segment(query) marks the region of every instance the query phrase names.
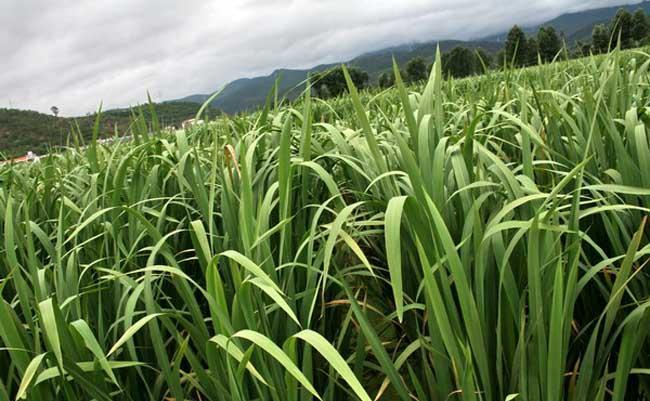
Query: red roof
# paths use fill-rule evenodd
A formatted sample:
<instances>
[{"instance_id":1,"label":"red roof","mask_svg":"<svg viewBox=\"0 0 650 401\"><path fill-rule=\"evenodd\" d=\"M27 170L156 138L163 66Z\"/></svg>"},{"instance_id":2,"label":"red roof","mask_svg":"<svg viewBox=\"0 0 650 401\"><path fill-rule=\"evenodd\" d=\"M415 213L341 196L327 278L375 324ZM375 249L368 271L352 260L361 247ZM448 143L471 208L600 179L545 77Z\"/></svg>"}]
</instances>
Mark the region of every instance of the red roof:
<instances>
[{"instance_id":1,"label":"red roof","mask_svg":"<svg viewBox=\"0 0 650 401\"><path fill-rule=\"evenodd\" d=\"M29 161L29 160L28 156L24 156L20 157L3 161L0 161L0 164L16 163L20 163Z\"/></svg>"}]
</instances>

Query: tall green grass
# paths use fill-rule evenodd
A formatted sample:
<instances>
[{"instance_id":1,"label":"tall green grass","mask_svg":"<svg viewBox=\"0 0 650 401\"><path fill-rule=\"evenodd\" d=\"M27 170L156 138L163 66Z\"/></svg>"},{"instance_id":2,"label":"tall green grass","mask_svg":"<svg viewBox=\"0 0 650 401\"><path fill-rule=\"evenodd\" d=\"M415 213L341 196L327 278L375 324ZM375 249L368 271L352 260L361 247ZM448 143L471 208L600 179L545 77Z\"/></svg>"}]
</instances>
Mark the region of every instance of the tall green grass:
<instances>
[{"instance_id":1,"label":"tall green grass","mask_svg":"<svg viewBox=\"0 0 650 401\"><path fill-rule=\"evenodd\" d=\"M268 105L258 114L221 119L184 131L151 135L144 119L134 113L133 142L72 148L31 165L0 166L0 299L0 400L221 400L228 401L403 400L634 400L650 395L650 276L645 269L650 252L646 219L650 206L650 55L638 50L491 74L460 81L445 81L437 62L425 87L405 88L396 67L396 87L385 92L358 92L349 81L350 96L324 101L306 96L294 105Z\"/></svg>"}]
</instances>

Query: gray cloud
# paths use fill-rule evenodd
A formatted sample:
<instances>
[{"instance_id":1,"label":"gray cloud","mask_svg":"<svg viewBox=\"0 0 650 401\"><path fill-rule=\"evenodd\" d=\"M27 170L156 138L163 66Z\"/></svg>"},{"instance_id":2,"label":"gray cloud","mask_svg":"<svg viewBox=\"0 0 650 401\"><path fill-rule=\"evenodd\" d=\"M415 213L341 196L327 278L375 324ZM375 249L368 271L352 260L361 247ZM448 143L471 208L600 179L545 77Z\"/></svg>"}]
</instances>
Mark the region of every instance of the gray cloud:
<instances>
[{"instance_id":1,"label":"gray cloud","mask_svg":"<svg viewBox=\"0 0 650 401\"><path fill-rule=\"evenodd\" d=\"M143 103L148 89L156 100L177 98L193 93L207 93L236 78L269 73L277 68L301 68L318 64L345 60L367 51L414 41L455 38L468 39L501 31L515 23L526 25L538 23L566 12L617 4L623 0L382 0L234 0L228 1L172 0L118 0L104 1L82 0L1 0L0 5L0 106L31 109L47 112L55 103L64 115L79 115L94 110L102 100L105 108L121 107Z\"/></svg>"}]
</instances>

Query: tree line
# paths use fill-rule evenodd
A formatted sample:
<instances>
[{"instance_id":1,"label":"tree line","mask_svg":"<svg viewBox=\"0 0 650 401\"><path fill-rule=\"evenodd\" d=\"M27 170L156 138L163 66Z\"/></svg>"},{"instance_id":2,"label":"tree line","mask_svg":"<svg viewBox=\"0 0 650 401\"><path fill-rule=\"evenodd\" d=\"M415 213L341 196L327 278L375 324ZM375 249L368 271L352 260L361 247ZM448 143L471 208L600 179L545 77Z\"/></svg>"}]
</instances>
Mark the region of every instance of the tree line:
<instances>
[{"instance_id":1,"label":"tree line","mask_svg":"<svg viewBox=\"0 0 650 401\"><path fill-rule=\"evenodd\" d=\"M608 24L599 24L593 27L592 34L591 43L579 43L578 47L581 53L586 54L590 52L596 54L605 53L616 46L620 37L620 45L622 49L643 46L650 43L650 21L645 11L639 8L632 14L625 9L619 9L616 15L610 20Z\"/></svg>"},{"instance_id":2,"label":"tree line","mask_svg":"<svg viewBox=\"0 0 650 401\"><path fill-rule=\"evenodd\" d=\"M570 51L563 37L557 33L553 27L541 27L536 36L527 37L523 30L515 24L508 33L504 48L497 57L501 65L509 65L520 67L534 65L539 62L546 63L552 61L556 56L565 59L585 56L591 54L603 54L616 47L620 39L620 48L625 49L642 46L650 44L650 19L644 10L640 8L633 13L621 7L609 22L595 25L592 30L591 41L577 41Z\"/></svg>"},{"instance_id":3,"label":"tree line","mask_svg":"<svg viewBox=\"0 0 650 401\"><path fill-rule=\"evenodd\" d=\"M466 47L458 46L451 50L442 54L442 67L443 75L456 78L461 78L482 73L487 69L491 68L493 60L492 56L482 48L471 49ZM432 70L432 64L426 64L423 58L417 57L408 62L405 70L400 70L400 74L407 83L416 83L428 79L430 71ZM385 72L380 75L378 84L382 88L387 88L393 86L394 82L394 74Z\"/></svg>"},{"instance_id":4,"label":"tree line","mask_svg":"<svg viewBox=\"0 0 650 401\"><path fill-rule=\"evenodd\" d=\"M443 75L447 77L462 78L483 73L488 69L499 68L506 64L518 67L537 64L539 58L543 62L549 62L559 53L563 46L562 41L553 27L542 27L535 37L527 37L521 28L516 25L510 30L503 50L494 57L482 48L471 48L458 46L442 54L441 64ZM347 90L341 66L328 71L312 74L311 79L315 82L314 89L315 94L320 97L339 96ZM416 83L428 79L433 64L427 64L422 57L415 57L406 64L405 69L400 69L400 75L406 83ZM363 89L369 86L369 78L367 73L355 67L348 67L351 77L357 88ZM378 84L379 88L388 88L394 85L394 73L386 71L379 75Z\"/></svg>"},{"instance_id":5,"label":"tree line","mask_svg":"<svg viewBox=\"0 0 650 401\"><path fill-rule=\"evenodd\" d=\"M49 153L52 147L65 146L70 138L70 132L79 135L85 142L89 141L92 137L97 114L94 113L79 117L60 117L58 106L51 106L52 115L45 114L34 111L0 108L0 160L25 155L29 150L39 154ZM148 106L139 106L131 109L115 109L102 112L99 130L100 137L109 137L115 134L116 128L120 135L130 133L134 115L141 115L143 121L152 121L153 117ZM171 125L179 127L183 121L194 117L202 104L186 102L165 102L154 104L156 115L161 127ZM205 111L212 115L218 115L219 111L209 106Z\"/></svg>"},{"instance_id":6,"label":"tree line","mask_svg":"<svg viewBox=\"0 0 650 401\"><path fill-rule=\"evenodd\" d=\"M542 27L538 30L537 35L528 37L518 25L514 25L508 33L504 48L497 56L500 65L507 65L515 67L523 67L538 64L538 62L546 63L551 61L560 54L563 47L563 41L553 27L549 26Z\"/></svg>"},{"instance_id":7,"label":"tree line","mask_svg":"<svg viewBox=\"0 0 650 401\"><path fill-rule=\"evenodd\" d=\"M482 48L472 49L464 47L456 47L451 50L442 54L442 68L444 76L451 76L457 78L461 78L482 73L492 66L492 56ZM347 86L342 68L339 66L326 71L313 73L309 75L313 93L318 97L325 98L339 96L347 92ZM423 57L415 57L406 64L405 69L400 69L400 75L405 82L411 84L423 81L428 79L433 64L427 64ZM358 89L364 89L370 86L370 81L368 73L354 66L346 66L352 81ZM379 76L377 84L381 88L388 88L394 85L395 78L393 72L383 72Z\"/></svg>"},{"instance_id":8,"label":"tree line","mask_svg":"<svg viewBox=\"0 0 650 401\"><path fill-rule=\"evenodd\" d=\"M565 59L587 55L604 53L615 46L620 37L621 48L625 49L650 43L650 21L644 10L640 8L632 14L621 8L609 23L594 26L590 43L577 42L570 52L567 46L565 38L551 26L541 26L535 35L527 35L521 27L515 25L509 30L503 49L493 56L481 48L472 49L460 46L442 54L442 72L447 77L461 78L484 73L487 69L509 67L525 67L550 62L557 58ZM327 71L310 74L310 79L313 84L313 91L316 96L323 98L340 96L348 90L341 66ZM428 79L432 66L421 57L415 57L406 64L405 69L400 69L400 75L406 83L416 83ZM356 67L348 67L350 77L357 88L362 89L370 86L368 73ZM381 88L393 87L395 78L393 73L387 71L380 74L377 84Z\"/></svg>"}]
</instances>

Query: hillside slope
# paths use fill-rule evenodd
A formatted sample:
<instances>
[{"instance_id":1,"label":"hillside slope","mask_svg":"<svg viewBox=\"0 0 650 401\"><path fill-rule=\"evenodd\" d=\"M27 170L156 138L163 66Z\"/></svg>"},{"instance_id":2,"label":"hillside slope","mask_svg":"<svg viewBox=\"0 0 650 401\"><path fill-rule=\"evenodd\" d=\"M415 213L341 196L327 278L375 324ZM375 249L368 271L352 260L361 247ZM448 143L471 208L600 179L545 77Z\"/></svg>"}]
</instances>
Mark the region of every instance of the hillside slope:
<instances>
[{"instance_id":1,"label":"hillside slope","mask_svg":"<svg viewBox=\"0 0 650 401\"><path fill-rule=\"evenodd\" d=\"M301 92L304 87L303 82L310 72L321 71L337 64L335 63L302 70L288 69L279 69L266 76L238 79L228 84L212 105L230 114L253 109L262 105L277 78L281 76L280 93L291 99ZM539 25L523 28L528 33L536 33L541 26L552 26L558 31L564 33L567 43L571 44L579 40L589 40L594 25L609 21L622 6L632 12L640 7L650 14L650 0L642 3L614 6L564 14ZM382 49L361 55L344 63L361 68L369 73L371 82L376 82L380 73L389 69L393 55L402 66L414 57L422 57L431 63L437 42L431 41L422 43L403 45ZM441 41L440 45L443 52L460 45L472 48L482 47L489 52L497 52L500 48L508 32L498 34L468 42L452 40ZM210 94L194 94L177 101L204 103Z\"/></svg>"},{"instance_id":2,"label":"hillside slope","mask_svg":"<svg viewBox=\"0 0 650 401\"><path fill-rule=\"evenodd\" d=\"M566 38L568 43L573 43L578 40L582 40L589 39L594 26L601 23L608 23L619 9L623 8L633 12L639 8L643 9L646 13L650 13L650 1L645 1L640 3L619 5L571 13L566 13L544 23L530 27L523 28L526 33L535 33L543 26L552 26L559 32L563 32ZM501 33L483 38L483 40L504 42L508 32Z\"/></svg>"},{"instance_id":3,"label":"hillside slope","mask_svg":"<svg viewBox=\"0 0 650 401\"><path fill-rule=\"evenodd\" d=\"M279 93L291 99L304 90L304 83L309 73L323 71L337 64L325 64L309 69L300 70L290 69L279 69L266 76L260 77L237 79L226 86L221 94L213 101L212 106L230 114L253 109L262 105L277 78L281 77ZM390 69L393 56L399 64L404 65L411 59L415 57L422 57L430 64L433 60L437 42L427 42L394 47L364 54L346 62L349 66L357 67L369 73L371 82L376 82L382 72ZM471 48L482 48L490 52L495 52L500 48L500 44L488 41L478 41L468 42L453 40L439 42L441 51L447 51L457 46L465 46ZM209 94L198 94L179 99L177 101L204 103L208 98Z\"/></svg>"},{"instance_id":4,"label":"hillside slope","mask_svg":"<svg viewBox=\"0 0 650 401\"><path fill-rule=\"evenodd\" d=\"M66 144L70 132L75 131L78 127L84 139L91 138L96 115L93 114L81 117L57 117L29 110L6 109L0 108L0 159L5 157L9 158L24 154L30 150L39 154L47 152L50 147ZM162 127L169 125L178 126L182 121L195 116L200 106L196 103L186 102L168 102L155 104L156 113ZM131 121L131 109L115 109L102 112L100 136L109 136L114 134L116 127L121 134L128 132ZM146 120L150 120L148 107L142 108ZM213 115L217 112L213 110L207 111Z\"/></svg>"}]
</instances>

